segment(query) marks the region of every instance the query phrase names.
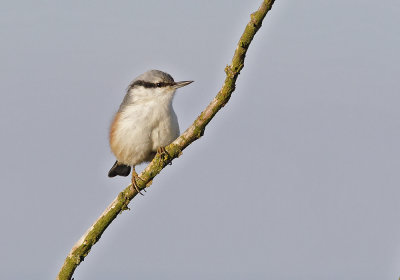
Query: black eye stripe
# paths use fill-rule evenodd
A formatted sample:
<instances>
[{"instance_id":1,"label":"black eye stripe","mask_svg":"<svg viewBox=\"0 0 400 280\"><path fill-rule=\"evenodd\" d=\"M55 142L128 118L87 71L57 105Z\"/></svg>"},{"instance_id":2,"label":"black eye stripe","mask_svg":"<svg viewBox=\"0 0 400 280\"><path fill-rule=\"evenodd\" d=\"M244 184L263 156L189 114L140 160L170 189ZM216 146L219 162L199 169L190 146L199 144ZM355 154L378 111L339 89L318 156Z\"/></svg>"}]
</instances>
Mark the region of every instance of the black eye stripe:
<instances>
[{"instance_id":1,"label":"black eye stripe","mask_svg":"<svg viewBox=\"0 0 400 280\"><path fill-rule=\"evenodd\" d=\"M136 86L142 86L146 88L154 88L170 86L174 85L174 83L166 82L162 82L154 83L148 82L141 80L137 80L139 81L136 81L129 86L129 90Z\"/></svg>"}]
</instances>

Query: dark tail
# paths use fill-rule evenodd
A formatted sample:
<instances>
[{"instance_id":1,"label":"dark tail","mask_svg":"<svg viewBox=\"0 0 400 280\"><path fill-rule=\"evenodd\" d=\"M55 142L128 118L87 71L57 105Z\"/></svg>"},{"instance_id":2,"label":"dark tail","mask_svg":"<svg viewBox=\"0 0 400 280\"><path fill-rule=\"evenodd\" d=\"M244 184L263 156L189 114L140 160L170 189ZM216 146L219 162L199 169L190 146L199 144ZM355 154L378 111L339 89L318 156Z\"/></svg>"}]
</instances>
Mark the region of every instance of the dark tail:
<instances>
[{"instance_id":1,"label":"dark tail","mask_svg":"<svg viewBox=\"0 0 400 280\"><path fill-rule=\"evenodd\" d=\"M117 162L119 161L116 161L108 173L108 177L114 177L118 175L121 176L125 176L125 177L129 175L131 171L131 167L120 163Z\"/></svg>"}]
</instances>

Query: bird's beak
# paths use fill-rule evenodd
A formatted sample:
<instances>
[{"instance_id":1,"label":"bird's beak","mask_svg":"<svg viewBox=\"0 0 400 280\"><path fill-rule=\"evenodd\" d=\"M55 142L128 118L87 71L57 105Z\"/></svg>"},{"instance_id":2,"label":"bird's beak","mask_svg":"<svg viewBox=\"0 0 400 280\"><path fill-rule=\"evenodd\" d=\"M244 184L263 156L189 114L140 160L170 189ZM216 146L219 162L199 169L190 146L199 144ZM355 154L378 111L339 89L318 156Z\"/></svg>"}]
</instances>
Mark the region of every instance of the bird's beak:
<instances>
[{"instance_id":1,"label":"bird's beak","mask_svg":"<svg viewBox=\"0 0 400 280\"><path fill-rule=\"evenodd\" d=\"M175 82L173 86L175 89L188 85L194 81L181 81L179 82Z\"/></svg>"}]
</instances>

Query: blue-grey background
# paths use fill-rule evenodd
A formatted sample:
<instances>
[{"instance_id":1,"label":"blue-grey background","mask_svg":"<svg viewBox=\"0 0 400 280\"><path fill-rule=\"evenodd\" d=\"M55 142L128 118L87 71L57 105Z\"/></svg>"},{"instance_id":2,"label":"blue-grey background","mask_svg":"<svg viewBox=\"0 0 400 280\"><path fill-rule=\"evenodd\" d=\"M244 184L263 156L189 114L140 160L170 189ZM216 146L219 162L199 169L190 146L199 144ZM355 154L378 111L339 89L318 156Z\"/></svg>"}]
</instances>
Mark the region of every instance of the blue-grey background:
<instances>
[{"instance_id":1,"label":"blue-grey background","mask_svg":"<svg viewBox=\"0 0 400 280\"><path fill-rule=\"evenodd\" d=\"M119 216L75 272L75 279L292 279L390 280L400 277L400 88L399 84L400 56L400 2L396 0L372 1L277 0L250 48L245 65L231 100L206 129L205 136L186 149L181 157L159 175L144 197L137 197L130 205L132 210ZM223 69L230 61L237 42L251 13L258 8L261 0L187 1L20 1L2 0L0 12L0 59L1 199L0 279L54 279L71 247L130 180L126 178L109 179L106 175L114 160L108 146L107 132L113 114L119 106L129 82L144 71L155 68L169 72L177 80L196 80L193 84L178 91L173 103L183 132L219 90L225 75Z\"/></svg>"}]
</instances>

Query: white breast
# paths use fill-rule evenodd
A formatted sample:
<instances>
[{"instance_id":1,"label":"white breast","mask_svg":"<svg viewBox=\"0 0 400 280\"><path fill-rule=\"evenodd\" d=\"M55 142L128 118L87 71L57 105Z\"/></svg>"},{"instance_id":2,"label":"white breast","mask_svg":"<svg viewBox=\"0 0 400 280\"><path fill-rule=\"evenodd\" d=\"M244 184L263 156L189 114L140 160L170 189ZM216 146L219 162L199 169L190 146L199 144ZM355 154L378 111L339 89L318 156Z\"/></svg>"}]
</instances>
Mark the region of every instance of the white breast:
<instances>
[{"instance_id":1,"label":"white breast","mask_svg":"<svg viewBox=\"0 0 400 280\"><path fill-rule=\"evenodd\" d=\"M138 100L134 100L131 104L125 106L120 112L118 123L115 129L111 146L113 152L116 156L118 161L124 164L134 166L145 161L150 161L159 147L163 147L169 144L179 136L179 126L177 117L172 107L172 97L174 92L163 94L150 98L142 98Z\"/></svg>"}]
</instances>

